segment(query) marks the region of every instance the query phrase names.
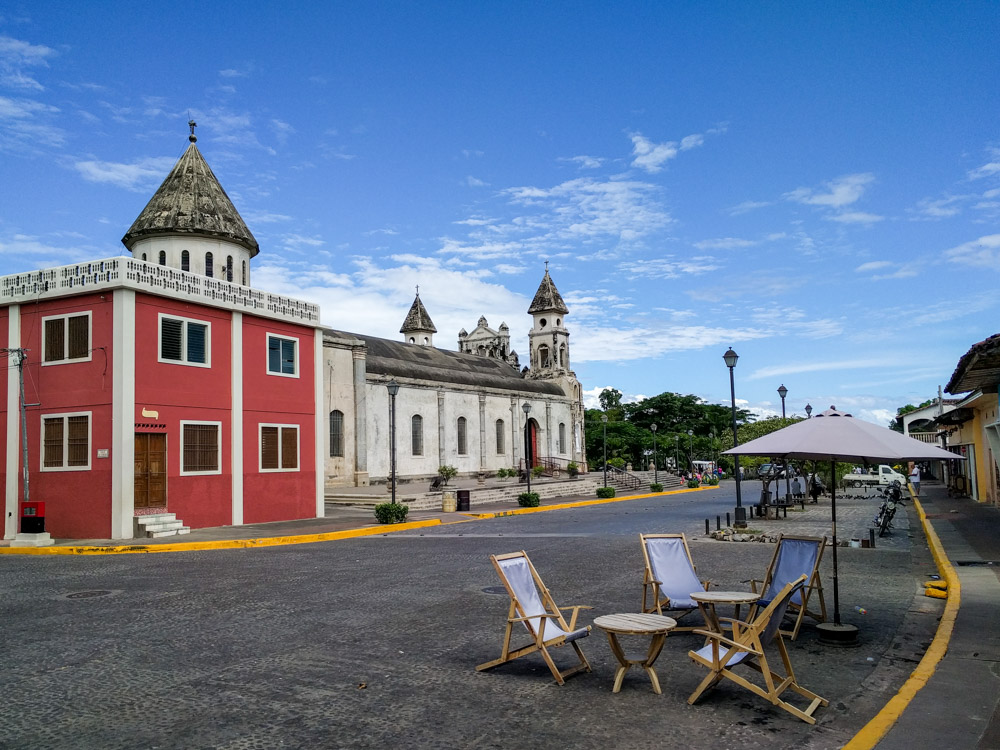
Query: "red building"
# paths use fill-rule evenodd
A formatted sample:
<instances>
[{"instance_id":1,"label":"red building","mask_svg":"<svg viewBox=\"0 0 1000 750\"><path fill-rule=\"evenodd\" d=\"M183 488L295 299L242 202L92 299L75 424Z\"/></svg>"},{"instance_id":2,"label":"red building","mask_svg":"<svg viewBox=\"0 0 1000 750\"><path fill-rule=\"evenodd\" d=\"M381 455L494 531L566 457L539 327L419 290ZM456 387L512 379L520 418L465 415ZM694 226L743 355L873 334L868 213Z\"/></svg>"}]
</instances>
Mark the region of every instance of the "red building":
<instances>
[{"instance_id":1,"label":"red building","mask_svg":"<svg viewBox=\"0 0 1000 750\"><path fill-rule=\"evenodd\" d=\"M122 240L133 255L0 278L0 346L9 352L9 366L0 373L6 388L0 414L6 429L0 431L0 464L6 504L4 538L16 539L27 475L30 500L44 503L45 531L58 538L133 538L161 526L185 529L323 516L324 422L317 407L322 401L322 338L318 306L249 288L249 262L259 251L257 243L197 149L192 134L190 146ZM161 514L175 514L176 522L144 523ZM26 439L21 425L22 379ZM25 544L43 542L22 536Z\"/></svg>"}]
</instances>

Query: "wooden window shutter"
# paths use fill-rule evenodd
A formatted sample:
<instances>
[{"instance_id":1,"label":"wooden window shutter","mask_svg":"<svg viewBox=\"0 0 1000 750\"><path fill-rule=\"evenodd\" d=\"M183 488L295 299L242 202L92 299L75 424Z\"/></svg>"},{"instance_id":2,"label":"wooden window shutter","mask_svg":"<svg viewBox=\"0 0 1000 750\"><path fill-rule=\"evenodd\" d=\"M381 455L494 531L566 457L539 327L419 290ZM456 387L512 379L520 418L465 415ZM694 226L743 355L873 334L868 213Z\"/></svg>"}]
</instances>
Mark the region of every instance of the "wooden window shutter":
<instances>
[{"instance_id":1,"label":"wooden window shutter","mask_svg":"<svg viewBox=\"0 0 1000 750\"><path fill-rule=\"evenodd\" d=\"M61 360L65 358L65 318L45 320L44 326L45 342L44 361L49 362Z\"/></svg>"},{"instance_id":2,"label":"wooden window shutter","mask_svg":"<svg viewBox=\"0 0 1000 750\"><path fill-rule=\"evenodd\" d=\"M297 442L298 434L298 428L294 427L283 427L281 430L281 468L286 469L298 469L298 446Z\"/></svg>"},{"instance_id":3,"label":"wooden window shutter","mask_svg":"<svg viewBox=\"0 0 1000 750\"><path fill-rule=\"evenodd\" d=\"M278 442L279 436L277 427L263 426L261 429L261 469L275 469L279 468L278 460L279 456L278 449Z\"/></svg>"},{"instance_id":4,"label":"wooden window shutter","mask_svg":"<svg viewBox=\"0 0 1000 750\"><path fill-rule=\"evenodd\" d=\"M68 317L68 357L71 359L86 357L90 349L89 340L89 316L85 315Z\"/></svg>"}]
</instances>

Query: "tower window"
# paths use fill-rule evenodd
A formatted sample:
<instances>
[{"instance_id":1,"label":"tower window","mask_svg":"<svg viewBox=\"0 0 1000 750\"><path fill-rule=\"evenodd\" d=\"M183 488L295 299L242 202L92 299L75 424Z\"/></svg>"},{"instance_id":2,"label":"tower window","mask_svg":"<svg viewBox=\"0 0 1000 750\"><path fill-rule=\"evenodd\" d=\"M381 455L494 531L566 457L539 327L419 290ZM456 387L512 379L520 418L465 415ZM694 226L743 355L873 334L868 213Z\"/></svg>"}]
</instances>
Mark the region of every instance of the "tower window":
<instances>
[{"instance_id":1,"label":"tower window","mask_svg":"<svg viewBox=\"0 0 1000 750\"><path fill-rule=\"evenodd\" d=\"M183 250L181 254L181 270L190 272L190 254L188 250Z\"/></svg>"},{"instance_id":2,"label":"tower window","mask_svg":"<svg viewBox=\"0 0 1000 750\"><path fill-rule=\"evenodd\" d=\"M158 262L160 266L166 265L166 255L165 251L160 250L158 258Z\"/></svg>"},{"instance_id":3,"label":"tower window","mask_svg":"<svg viewBox=\"0 0 1000 750\"><path fill-rule=\"evenodd\" d=\"M543 318L544 319L540 319L539 323L541 328L545 328L547 324L547 320Z\"/></svg>"},{"instance_id":4,"label":"tower window","mask_svg":"<svg viewBox=\"0 0 1000 750\"><path fill-rule=\"evenodd\" d=\"M457 437L458 447L457 451L459 455L467 455L467 420L463 417L459 417L457 424Z\"/></svg>"},{"instance_id":5,"label":"tower window","mask_svg":"<svg viewBox=\"0 0 1000 750\"><path fill-rule=\"evenodd\" d=\"M242 285L246 286L248 281L247 278L247 266L246 261L242 261Z\"/></svg>"},{"instance_id":6,"label":"tower window","mask_svg":"<svg viewBox=\"0 0 1000 750\"><path fill-rule=\"evenodd\" d=\"M564 423L559 423L558 428L558 437L557 450L559 454L566 454L566 427Z\"/></svg>"},{"instance_id":7,"label":"tower window","mask_svg":"<svg viewBox=\"0 0 1000 750\"><path fill-rule=\"evenodd\" d=\"M423 456L422 416L418 414L411 417L411 452L413 456Z\"/></svg>"},{"instance_id":8,"label":"tower window","mask_svg":"<svg viewBox=\"0 0 1000 750\"><path fill-rule=\"evenodd\" d=\"M538 348L539 368L546 368L550 367L550 363L549 348L543 345Z\"/></svg>"},{"instance_id":9,"label":"tower window","mask_svg":"<svg viewBox=\"0 0 1000 750\"><path fill-rule=\"evenodd\" d=\"M502 419L498 419L495 424L496 434L496 451L497 455L505 455L505 439L504 422Z\"/></svg>"},{"instance_id":10,"label":"tower window","mask_svg":"<svg viewBox=\"0 0 1000 750\"><path fill-rule=\"evenodd\" d=\"M229 283L233 281L233 260L232 256L228 256L226 266L226 279Z\"/></svg>"},{"instance_id":11,"label":"tower window","mask_svg":"<svg viewBox=\"0 0 1000 750\"><path fill-rule=\"evenodd\" d=\"M205 256L205 275L209 277L213 277L213 255L211 252L207 252Z\"/></svg>"},{"instance_id":12,"label":"tower window","mask_svg":"<svg viewBox=\"0 0 1000 750\"><path fill-rule=\"evenodd\" d=\"M329 418L330 438L330 457L344 457L344 416L342 411L335 410L330 412Z\"/></svg>"}]
</instances>

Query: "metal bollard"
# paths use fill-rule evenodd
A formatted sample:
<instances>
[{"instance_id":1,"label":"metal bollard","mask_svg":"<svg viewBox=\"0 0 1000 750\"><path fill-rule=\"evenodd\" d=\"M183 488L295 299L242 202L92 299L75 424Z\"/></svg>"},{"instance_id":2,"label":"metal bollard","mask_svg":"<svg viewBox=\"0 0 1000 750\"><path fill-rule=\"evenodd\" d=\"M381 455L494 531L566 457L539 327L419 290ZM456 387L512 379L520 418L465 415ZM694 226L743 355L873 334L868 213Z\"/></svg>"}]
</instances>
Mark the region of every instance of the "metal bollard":
<instances>
[{"instance_id":1,"label":"metal bollard","mask_svg":"<svg viewBox=\"0 0 1000 750\"><path fill-rule=\"evenodd\" d=\"M787 519L787 505L786 505L784 506L783 507L783 518Z\"/></svg>"},{"instance_id":2,"label":"metal bollard","mask_svg":"<svg viewBox=\"0 0 1000 750\"><path fill-rule=\"evenodd\" d=\"M749 518L752 519L754 518L754 506L750 504L749 509Z\"/></svg>"},{"instance_id":3,"label":"metal bollard","mask_svg":"<svg viewBox=\"0 0 1000 750\"><path fill-rule=\"evenodd\" d=\"M869 539L871 548L875 548L875 529L870 527L869 532Z\"/></svg>"},{"instance_id":4,"label":"metal bollard","mask_svg":"<svg viewBox=\"0 0 1000 750\"><path fill-rule=\"evenodd\" d=\"M731 526L730 514L728 511L726 514L726 522L727 528Z\"/></svg>"},{"instance_id":5,"label":"metal bollard","mask_svg":"<svg viewBox=\"0 0 1000 750\"><path fill-rule=\"evenodd\" d=\"M706 518L705 521L705 536L710 535L710 522L708 518Z\"/></svg>"},{"instance_id":6,"label":"metal bollard","mask_svg":"<svg viewBox=\"0 0 1000 750\"><path fill-rule=\"evenodd\" d=\"M717 515L716 520L716 524L717 530L721 530L721 517Z\"/></svg>"}]
</instances>

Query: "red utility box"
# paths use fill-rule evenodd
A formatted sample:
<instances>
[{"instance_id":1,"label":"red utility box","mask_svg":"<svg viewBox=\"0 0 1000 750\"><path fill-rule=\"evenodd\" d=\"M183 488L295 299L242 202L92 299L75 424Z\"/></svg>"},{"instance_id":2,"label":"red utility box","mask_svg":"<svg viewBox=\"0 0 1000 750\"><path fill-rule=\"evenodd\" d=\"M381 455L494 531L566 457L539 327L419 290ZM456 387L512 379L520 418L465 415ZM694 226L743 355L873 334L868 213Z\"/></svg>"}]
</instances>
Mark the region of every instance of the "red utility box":
<instances>
[{"instance_id":1,"label":"red utility box","mask_svg":"<svg viewBox=\"0 0 1000 750\"><path fill-rule=\"evenodd\" d=\"M46 530L44 529L45 513L45 502L40 502L31 501L21 503L20 524L20 529L21 533L42 533Z\"/></svg>"}]
</instances>

